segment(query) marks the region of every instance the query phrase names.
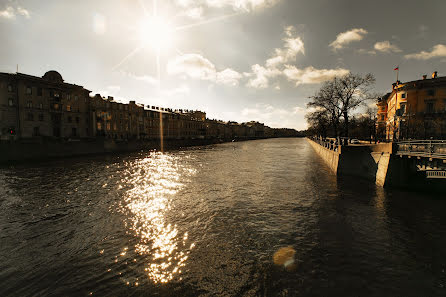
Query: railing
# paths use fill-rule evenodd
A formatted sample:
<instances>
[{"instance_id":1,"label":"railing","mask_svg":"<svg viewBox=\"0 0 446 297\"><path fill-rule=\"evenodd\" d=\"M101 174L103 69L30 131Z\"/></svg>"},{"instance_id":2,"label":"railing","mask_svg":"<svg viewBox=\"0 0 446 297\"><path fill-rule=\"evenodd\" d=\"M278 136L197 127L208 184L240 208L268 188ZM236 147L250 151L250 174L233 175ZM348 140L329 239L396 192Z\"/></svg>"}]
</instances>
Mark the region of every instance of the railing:
<instances>
[{"instance_id":1,"label":"railing","mask_svg":"<svg viewBox=\"0 0 446 297\"><path fill-rule=\"evenodd\" d=\"M397 149L397 154L413 156L425 157L441 159L446 159L446 140L411 140L409 141L402 141L397 143L398 148Z\"/></svg>"},{"instance_id":2,"label":"railing","mask_svg":"<svg viewBox=\"0 0 446 297\"><path fill-rule=\"evenodd\" d=\"M324 139L317 137L310 137L311 140L328 149L337 152L338 150L338 145L336 140L330 139Z\"/></svg>"},{"instance_id":3,"label":"railing","mask_svg":"<svg viewBox=\"0 0 446 297\"><path fill-rule=\"evenodd\" d=\"M446 171L438 170L430 170L426 171L426 177L429 178L439 178L446 179Z\"/></svg>"}]
</instances>

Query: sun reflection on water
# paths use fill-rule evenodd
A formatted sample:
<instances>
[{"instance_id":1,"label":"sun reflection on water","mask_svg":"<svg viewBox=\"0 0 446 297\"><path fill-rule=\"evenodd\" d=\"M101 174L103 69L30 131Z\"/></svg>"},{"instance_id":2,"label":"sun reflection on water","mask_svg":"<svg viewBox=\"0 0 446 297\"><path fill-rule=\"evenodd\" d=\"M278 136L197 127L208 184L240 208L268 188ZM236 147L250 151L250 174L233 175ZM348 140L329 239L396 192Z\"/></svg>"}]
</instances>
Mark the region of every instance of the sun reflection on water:
<instances>
[{"instance_id":1,"label":"sun reflection on water","mask_svg":"<svg viewBox=\"0 0 446 297\"><path fill-rule=\"evenodd\" d=\"M127 189L122 206L124 212L128 213L128 218L125 223L127 227L137 238L138 242L134 247L137 254L144 256L148 256L145 270L149 278L156 283L166 283L172 280L176 275L181 273L181 268L185 266L190 250L194 247L193 243L188 245L188 233L180 234L176 226L168 222L166 216L171 208L172 197L184 186L184 180L196 172L192 169L178 163L177 159L170 155L157 152L152 152L147 158L141 159L128 166L120 185L118 187ZM121 254L126 254L128 250L124 249Z\"/></svg>"}]
</instances>

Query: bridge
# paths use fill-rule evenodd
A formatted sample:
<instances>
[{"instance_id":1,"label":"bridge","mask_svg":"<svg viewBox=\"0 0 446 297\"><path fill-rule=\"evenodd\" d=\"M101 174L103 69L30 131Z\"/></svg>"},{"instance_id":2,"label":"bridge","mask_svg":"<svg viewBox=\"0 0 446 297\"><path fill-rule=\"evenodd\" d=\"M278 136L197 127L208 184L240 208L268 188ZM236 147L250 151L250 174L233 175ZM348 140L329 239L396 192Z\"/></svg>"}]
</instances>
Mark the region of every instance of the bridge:
<instances>
[{"instance_id":1,"label":"bridge","mask_svg":"<svg viewBox=\"0 0 446 297\"><path fill-rule=\"evenodd\" d=\"M426 178L442 178L446 179L446 140L411 140L407 141L401 141L396 143L396 155L401 156L399 157L415 158L416 160L418 171L426 172Z\"/></svg>"}]
</instances>

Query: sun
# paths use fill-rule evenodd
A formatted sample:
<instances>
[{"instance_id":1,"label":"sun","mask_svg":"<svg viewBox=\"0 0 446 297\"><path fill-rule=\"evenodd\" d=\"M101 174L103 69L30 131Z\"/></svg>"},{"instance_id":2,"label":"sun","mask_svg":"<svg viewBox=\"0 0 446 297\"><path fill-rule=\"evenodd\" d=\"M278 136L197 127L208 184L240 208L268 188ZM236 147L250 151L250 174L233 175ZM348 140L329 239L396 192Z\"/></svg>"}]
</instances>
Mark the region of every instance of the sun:
<instances>
[{"instance_id":1,"label":"sun","mask_svg":"<svg viewBox=\"0 0 446 297\"><path fill-rule=\"evenodd\" d=\"M152 16L146 18L141 21L140 26L140 40L142 47L150 47L158 50L162 49L166 49L172 46L173 40L174 27L172 25L167 19L157 16Z\"/></svg>"}]
</instances>

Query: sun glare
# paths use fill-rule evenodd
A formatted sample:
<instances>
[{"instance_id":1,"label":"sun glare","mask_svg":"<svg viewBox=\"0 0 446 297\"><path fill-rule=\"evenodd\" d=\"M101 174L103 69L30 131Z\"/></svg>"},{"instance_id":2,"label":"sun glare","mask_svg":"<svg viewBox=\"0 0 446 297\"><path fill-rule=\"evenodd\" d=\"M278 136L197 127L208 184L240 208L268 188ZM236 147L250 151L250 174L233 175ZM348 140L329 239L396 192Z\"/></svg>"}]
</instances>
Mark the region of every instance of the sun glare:
<instances>
[{"instance_id":1,"label":"sun glare","mask_svg":"<svg viewBox=\"0 0 446 297\"><path fill-rule=\"evenodd\" d=\"M148 17L141 22L140 27L140 40L143 47L150 47L154 49L164 49L168 48L172 45L174 28L172 26L166 19L159 17Z\"/></svg>"}]
</instances>

